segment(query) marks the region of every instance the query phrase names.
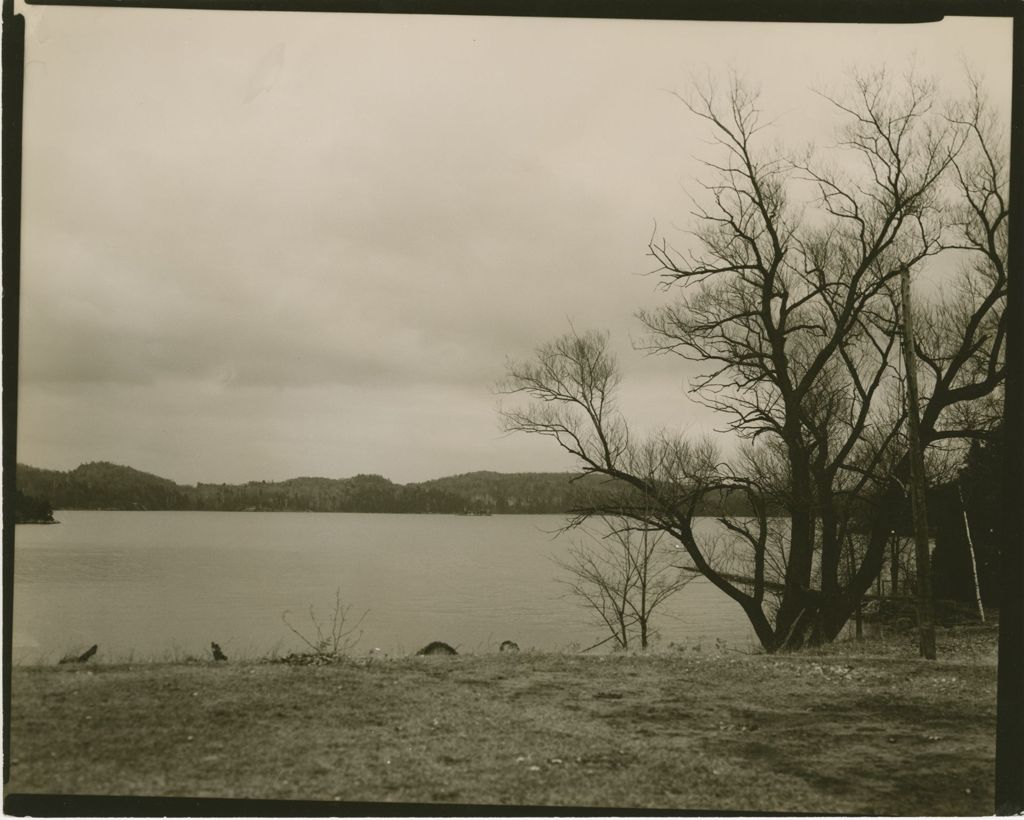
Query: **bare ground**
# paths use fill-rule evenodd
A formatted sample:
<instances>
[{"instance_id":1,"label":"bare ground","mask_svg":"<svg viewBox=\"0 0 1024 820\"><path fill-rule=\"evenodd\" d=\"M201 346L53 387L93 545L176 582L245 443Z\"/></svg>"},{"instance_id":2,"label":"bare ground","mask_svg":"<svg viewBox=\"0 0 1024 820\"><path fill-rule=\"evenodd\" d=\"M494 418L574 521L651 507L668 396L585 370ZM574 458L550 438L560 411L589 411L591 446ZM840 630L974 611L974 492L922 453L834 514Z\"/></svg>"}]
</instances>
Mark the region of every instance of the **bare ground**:
<instances>
[{"instance_id":1,"label":"bare ground","mask_svg":"<svg viewBox=\"0 0 1024 820\"><path fill-rule=\"evenodd\" d=\"M293 666L269 662L20 667L12 669L11 776L6 793L48 793L559 806L907 815L975 815L992 813L996 674L993 631L944 632L937 663L914 659L912 635L890 642L850 643L821 652L782 656L675 652L633 657L528 653L346 662L322 666Z\"/></svg>"}]
</instances>

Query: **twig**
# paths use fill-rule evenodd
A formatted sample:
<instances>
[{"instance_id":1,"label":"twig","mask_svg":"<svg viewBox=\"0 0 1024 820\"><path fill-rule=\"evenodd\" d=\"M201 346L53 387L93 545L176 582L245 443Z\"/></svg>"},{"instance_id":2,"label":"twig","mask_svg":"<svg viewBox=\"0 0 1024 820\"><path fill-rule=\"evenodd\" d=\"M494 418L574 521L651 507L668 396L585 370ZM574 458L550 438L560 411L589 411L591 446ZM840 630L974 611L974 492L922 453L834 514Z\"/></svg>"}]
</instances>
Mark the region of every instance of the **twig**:
<instances>
[{"instance_id":1,"label":"twig","mask_svg":"<svg viewBox=\"0 0 1024 820\"><path fill-rule=\"evenodd\" d=\"M584 653L600 646L611 640L619 638L618 634L612 634L606 638L584 649L579 650L578 654ZM631 626L637 622L637 619L635 619L625 626Z\"/></svg>"}]
</instances>

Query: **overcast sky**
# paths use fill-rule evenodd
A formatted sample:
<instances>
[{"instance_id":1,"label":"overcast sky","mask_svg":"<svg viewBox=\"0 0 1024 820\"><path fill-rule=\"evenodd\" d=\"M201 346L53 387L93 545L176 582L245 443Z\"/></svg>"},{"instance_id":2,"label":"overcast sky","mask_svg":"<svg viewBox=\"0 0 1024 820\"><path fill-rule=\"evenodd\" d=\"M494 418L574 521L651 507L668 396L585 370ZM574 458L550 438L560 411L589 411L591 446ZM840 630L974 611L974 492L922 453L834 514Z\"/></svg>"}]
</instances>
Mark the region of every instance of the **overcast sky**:
<instances>
[{"instance_id":1,"label":"overcast sky","mask_svg":"<svg viewBox=\"0 0 1024 820\"><path fill-rule=\"evenodd\" d=\"M886 61L902 71L912 54L918 69L955 88L961 57L985 74L993 100L1009 111L1011 26L1008 20L963 19L916 26L758 24L210 12L21 6L27 18L19 432L18 461L63 470L94 459L126 464L186 483L378 472L402 483L480 469L508 471L563 469L573 466L548 440L500 434L493 389L508 356L521 357L569 327L610 329L626 374L622 405L640 426L712 430L715 421L684 396L689 371L678 361L645 357L629 341L642 335L634 313L663 301L644 251L654 226L678 242L706 133L672 96L696 74L736 71L761 84L765 109L780 115L779 136L789 142L828 141L829 115L813 87L836 87L850 68Z\"/></svg>"}]
</instances>

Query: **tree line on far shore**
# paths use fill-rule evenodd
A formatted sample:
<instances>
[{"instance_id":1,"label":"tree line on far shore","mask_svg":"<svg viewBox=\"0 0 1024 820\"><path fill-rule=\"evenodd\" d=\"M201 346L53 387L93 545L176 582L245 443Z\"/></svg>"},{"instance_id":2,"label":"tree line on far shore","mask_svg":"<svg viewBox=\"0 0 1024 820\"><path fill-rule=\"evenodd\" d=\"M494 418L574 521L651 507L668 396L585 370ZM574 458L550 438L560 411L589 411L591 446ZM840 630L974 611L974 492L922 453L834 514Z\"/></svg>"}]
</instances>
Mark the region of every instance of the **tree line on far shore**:
<instances>
[{"instance_id":1,"label":"tree line on far shore","mask_svg":"<svg viewBox=\"0 0 1024 820\"><path fill-rule=\"evenodd\" d=\"M16 481L18 491L53 509L264 511L469 514L565 514L617 488L606 480L569 473L504 473L479 471L417 483L399 484L378 475L359 475L347 478L300 477L281 481L252 481L240 484L200 483L188 486L128 467L105 462L92 462L68 471L47 470L25 465L17 466ZM718 514L728 505L731 514L743 514L733 498L725 506L723 500L708 499L707 514Z\"/></svg>"}]
</instances>

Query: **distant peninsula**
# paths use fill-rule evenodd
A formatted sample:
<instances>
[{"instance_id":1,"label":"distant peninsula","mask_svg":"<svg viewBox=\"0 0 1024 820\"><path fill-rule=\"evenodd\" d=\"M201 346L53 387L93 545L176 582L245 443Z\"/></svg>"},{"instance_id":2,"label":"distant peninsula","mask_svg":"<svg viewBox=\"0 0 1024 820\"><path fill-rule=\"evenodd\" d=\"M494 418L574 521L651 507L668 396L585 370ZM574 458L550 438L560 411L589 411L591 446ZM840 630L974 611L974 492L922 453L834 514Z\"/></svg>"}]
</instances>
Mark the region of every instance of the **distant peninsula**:
<instances>
[{"instance_id":1,"label":"distant peninsula","mask_svg":"<svg viewBox=\"0 0 1024 820\"><path fill-rule=\"evenodd\" d=\"M15 496L14 511L15 523L22 524L50 524L57 523L54 518L52 508L48 501L34 497L16 489Z\"/></svg>"},{"instance_id":2,"label":"distant peninsula","mask_svg":"<svg viewBox=\"0 0 1024 820\"><path fill-rule=\"evenodd\" d=\"M606 479L567 472L504 473L479 471L408 484L397 484L382 476L362 474L347 478L300 477L281 481L250 481L242 484L204 483L185 485L126 466L105 462L91 462L65 472L18 464L15 481L19 493L41 500L53 510L183 510L459 514L565 514L599 494L616 490Z\"/></svg>"}]
</instances>

